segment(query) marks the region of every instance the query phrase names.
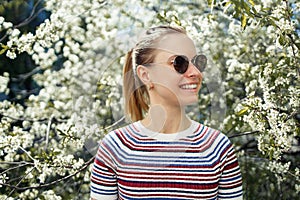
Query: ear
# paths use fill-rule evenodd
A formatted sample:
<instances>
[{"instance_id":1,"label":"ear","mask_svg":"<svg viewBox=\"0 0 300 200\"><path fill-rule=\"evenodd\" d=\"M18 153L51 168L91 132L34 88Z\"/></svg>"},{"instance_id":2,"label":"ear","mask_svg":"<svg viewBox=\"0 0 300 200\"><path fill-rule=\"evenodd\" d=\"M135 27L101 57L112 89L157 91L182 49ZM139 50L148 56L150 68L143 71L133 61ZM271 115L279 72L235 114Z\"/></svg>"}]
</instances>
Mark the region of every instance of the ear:
<instances>
[{"instance_id":1,"label":"ear","mask_svg":"<svg viewBox=\"0 0 300 200\"><path fill-rule=\"evenodd\" d=\"M146 67L142 65L138 65L136 71L137 75L142 82L147 85L148 84L152 81L151 80L149 74L149 69Z\"/></svg>"}]
</instances>

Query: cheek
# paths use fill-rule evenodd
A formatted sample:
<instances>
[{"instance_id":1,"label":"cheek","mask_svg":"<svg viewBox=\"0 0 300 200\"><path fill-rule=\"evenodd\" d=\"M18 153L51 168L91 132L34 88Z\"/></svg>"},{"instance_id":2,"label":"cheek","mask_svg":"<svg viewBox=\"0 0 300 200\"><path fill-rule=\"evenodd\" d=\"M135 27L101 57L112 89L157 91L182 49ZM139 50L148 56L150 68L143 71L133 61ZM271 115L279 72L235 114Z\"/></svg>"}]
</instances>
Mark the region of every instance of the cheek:
<instances>
[{"instance_id":1,"label":"cheek","mask_svg":"<svg viewBox=\"0 0 300 200\"><path fill-rule=\"evenodd\" d=\"M151 75L151 79L155 84L155 82L164 86L171 89L172 88L175 86L178 86L180 79L180 77L176 71L167 66L162 66L158 67L155 67L152 71Z\"/></svg>"},{"instance_id":2,"label":"cheek","mask_svg":"<svg viewBox=\"0 0 300 200\"><path fill-rule=\"evenodd\" d=\"M156 79L156 81L154 83L161 88L164 88L165 90L169 90L176 93L178 91L179 87L178 84L179 86L179 81L178 79L166 76L161 76L160 78Z\"/></svg>"}]
</instances>

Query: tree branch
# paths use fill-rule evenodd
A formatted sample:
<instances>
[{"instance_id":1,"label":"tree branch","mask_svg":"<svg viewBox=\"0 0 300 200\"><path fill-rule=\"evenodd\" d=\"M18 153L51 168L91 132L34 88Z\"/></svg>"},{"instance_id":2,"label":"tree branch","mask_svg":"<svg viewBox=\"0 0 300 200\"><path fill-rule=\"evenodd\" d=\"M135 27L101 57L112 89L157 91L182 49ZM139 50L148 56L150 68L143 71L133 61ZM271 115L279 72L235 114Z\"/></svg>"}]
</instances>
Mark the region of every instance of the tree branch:
<instances>
[{"instance_id":1,"label":"tree branch","mask_svg":"<svg viewBox=\"0 0 300 200\"><path fill-rule=\"evenodd\" d=\"M29 17L27 18L22 22L14 26L14 28L18 28L26 25L32 21L39 13L45 10L45 8L42 8L36 12L35 12L37 7L40 3L41 1L42 3L42 0L38 0L35 4L33 8Z\"/></svg>"},{"instance_id":2,"label":"tree branch","mask_svg":"<svg viewBox=\"0 0 300 200\"><path fill-rule=\"evenodd\" d=\"M16 185L15 188L13 188L11 192L10 192L8 196L10 196L18 187L21 183L26 177L30 172L31 174L31 171L36 167L32 167L30 171L28 171L28 173L23 177L21 179Z\"/></svg>"},{"instance_id":3,"label":"tree branch","mask_svg":"<svg viewBox=\"0 0 300 200\"><path fill-rule=\"evenodd\" d=\"M41 72L42 68L39 66L37 67L36 67L31 71L23 74L19 74L18 77L14 78L16 77L12 77L11 80L15 82L23 81L30 77L31 76L40 72Z\"/></svg>"},{"instance_id":4,"label":"tree branch","mask_svg":"<svg viewBox=\"0 0 300 200\"><path fill-rule=\"evenodd\" d=\"M110 130L108 129L115 127L113 126L117 126L119 123L123 122L124 119L125 121L125 116L121 116L123 117L121 118L117 121L111 125L104 128L104 130Z\"/></svg>"},{"instance_id":5,"label":"tree branch","mask_svg":"<svg viewBox=\"0 0 300 200\"><path fill-rule=\"evenodd\" d=\"M48 118L40 119L35 119L37 120L33 119L19 118L17 118L12 116L6 115L2 113L0 113L0 120L3 117L8 117L6 118L12 119L16 121L22 121L37 122L45 122L49 120ZM66 122L67 120L60 119L54 118L52 120L53 122L52 123L56 121L57 122Z\"/></svg>"},{"instance_id":6,"label":"tree branch","mask_svg":"<svg viewBox=\"0 0 300 200\"><path fill-rule=\"evenodd\" d=\"M17 162L21 165L14 166L16 167L12 167L8 169L7 169L0 173L0 175L2 175L8 172L9 171L22 167L28 165L35 165L33 163L25 162Z\"/></svg>"},{"instance_id":7,"label":"tree branch","mask_svg":"<svg viewBox=\"0 0 300 200\"><path fill-rule=\"evenodd\" d=\"M14 190L12 191L19 190L24 191L22 190L37 189L42 188L57 184L58 183L66 180L76 175L86 169L94 160L95 156L92 157L92 158L85 163L83 165L81 168L72 174L67 175L61 178L51 182L45 184L41 184L37 186L19 187L19 183L16 185L12 185L4 183L0 183L0 185L1 185L12 188Z\"/></svg>"},{"instance_id":8,"label":"tree branch","mask_svg":"<svg viewBox=\"0 0 300 200\"><path fill-rule=\"evenodd\" d=\"M49 136L51 128L52 123L54 118L54 115L52 114L48 122L46 136L46 141L44 149L45 151L47 149L49 140Z\"/></svg>"},{"instance_id":9,"label":"tree branch","mask_svg":"<svg viewBox=\"0 0 300 200\"><path fill-rule=\"evenodd\" d=\"M41 12L45 10L45 8L41 8L38 12L35 13L37 7L40 3L43 0L38 0L34 6L29 17L28 17L22 22L18 24L13 26L12 29L21 27L27 25ZM1 38L0 39L0 44L8 35L6 32L5 35Z\"/></svg>"},{"instance_id":10,"label":"tree branch","mask_svg":"<svg viewBox=\"0 0 300 200\"><path fill-rule=\"evenodd\" d=\"M251 131L249 132L237 133L231 136L227 136L230 138L233 138L242 136L246 135L250 135L255 134L260 132L258 131Z\"/></svg>"}]
</instances>

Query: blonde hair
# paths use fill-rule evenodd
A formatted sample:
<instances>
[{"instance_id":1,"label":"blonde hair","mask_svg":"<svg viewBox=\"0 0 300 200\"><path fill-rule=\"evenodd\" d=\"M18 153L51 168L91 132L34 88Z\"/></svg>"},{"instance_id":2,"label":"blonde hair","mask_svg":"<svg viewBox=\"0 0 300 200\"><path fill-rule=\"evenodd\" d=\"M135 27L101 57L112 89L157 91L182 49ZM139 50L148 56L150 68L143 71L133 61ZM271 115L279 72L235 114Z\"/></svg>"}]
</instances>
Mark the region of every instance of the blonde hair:
<instances>
[{"instance_id":1,"label":"blonde hair","mask_svg":"<svg viewBox=\"0 0 300 200\"><path fill-rule=\"evenodd\" d=\"M125 116L133 122L143 119L144 115L149 109L149 102L150 104L149 94L146 86L141 82L136 74L136 66L150 63L154 61L156 48L155 47L161 37L168 34L181 33L186 34L186 32L183 28L179 27L167 26L158 26L149 29L143 34L136 46L127 53L125 63L123 69L123 91L125 102Z\"/></svg>"}]
</instances>

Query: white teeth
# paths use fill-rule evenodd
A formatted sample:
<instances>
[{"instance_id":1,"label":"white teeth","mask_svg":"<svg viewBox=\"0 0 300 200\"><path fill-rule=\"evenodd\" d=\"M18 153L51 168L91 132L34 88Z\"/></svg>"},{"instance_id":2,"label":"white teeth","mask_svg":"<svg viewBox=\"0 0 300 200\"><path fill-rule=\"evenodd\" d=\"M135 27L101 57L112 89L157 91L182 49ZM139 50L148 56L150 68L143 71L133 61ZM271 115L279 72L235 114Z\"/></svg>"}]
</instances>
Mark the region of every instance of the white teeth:
<instances>
[{"instance_id":1,"label":"white teeth","mask_svg":"<svg viewBox=\"0 0 300 200\"><path fill-rule=\"evenodd\" d=\"M180 86L180 88L185 89L196 89L197 88L197 84L188 84Z\"/></svg>"}]
</instances>

